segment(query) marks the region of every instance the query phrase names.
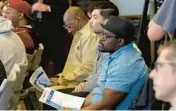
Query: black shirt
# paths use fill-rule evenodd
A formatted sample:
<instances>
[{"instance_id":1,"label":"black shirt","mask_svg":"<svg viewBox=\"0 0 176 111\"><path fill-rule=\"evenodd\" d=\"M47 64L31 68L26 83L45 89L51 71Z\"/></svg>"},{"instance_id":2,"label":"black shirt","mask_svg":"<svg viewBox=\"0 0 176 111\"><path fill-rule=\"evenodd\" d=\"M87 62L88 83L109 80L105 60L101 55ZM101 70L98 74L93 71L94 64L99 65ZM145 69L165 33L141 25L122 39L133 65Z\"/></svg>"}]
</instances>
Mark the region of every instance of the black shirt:
<instances>
[{"instance_id":1,"label":"black shirt","mask_svg":"<svg viewBox=\"0 0 176 111\"><path fill-rule=\"evenodd\" d=\"M6 77L7 79L6 75L6 72L3 64L1 60L0 61L0 86L1 84Z\"/></svg>"}]
</instances>

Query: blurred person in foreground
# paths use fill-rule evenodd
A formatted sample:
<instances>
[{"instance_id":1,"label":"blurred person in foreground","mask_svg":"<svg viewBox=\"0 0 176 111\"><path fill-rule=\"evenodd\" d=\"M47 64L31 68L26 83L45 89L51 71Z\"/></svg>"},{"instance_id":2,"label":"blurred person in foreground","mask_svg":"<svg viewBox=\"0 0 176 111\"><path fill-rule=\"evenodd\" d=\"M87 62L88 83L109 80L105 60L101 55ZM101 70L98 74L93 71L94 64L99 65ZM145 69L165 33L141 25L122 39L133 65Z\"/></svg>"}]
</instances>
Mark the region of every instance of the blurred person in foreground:
<instances>
[{"instance_id":1,"label":"blurred person in foreground","mask_svg":"<svg viewBox=\"0 0 176 111\"><path fill-rule=\"evenodd\" d=\"M169 102L171 106L170 110L176 110L176 75L176 69L175 71L176 63L176 40L172 40L174 41L170 41L163 45L158 49L158 53L159 55L156 62L155 61L155 66L153 70L151 71L150 76L150 77L153 81L153 88L155 92L155 97L159 100L166 102Z\"/></svg>"}]
</instances>

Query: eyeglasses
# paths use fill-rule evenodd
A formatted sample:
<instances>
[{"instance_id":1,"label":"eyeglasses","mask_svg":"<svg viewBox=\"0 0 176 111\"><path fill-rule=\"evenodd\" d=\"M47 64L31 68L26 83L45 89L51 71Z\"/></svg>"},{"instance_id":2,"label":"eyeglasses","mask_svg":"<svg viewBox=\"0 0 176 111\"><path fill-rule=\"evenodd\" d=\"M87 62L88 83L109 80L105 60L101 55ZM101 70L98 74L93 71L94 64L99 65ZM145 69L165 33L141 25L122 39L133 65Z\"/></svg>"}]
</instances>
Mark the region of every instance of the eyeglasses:
<instances>
[{"instance_id":1,"label":"eyeglasses","mask_svg":"<svg viewBox=\"0 0 176 111\"><path fill-rule=\"evenodd\" d=\"M63 25L63 26L66 30L70 29L75 25L76 21L77 20L73 21L67 24ZM77 22L79 22L78 19Z\"/></svg>"},{"instance_id":2,"label":"eyeglasses","mask_svg":"<svg viewBox=\"0 0 176 111\"><path fill-rule=\"evenodd\" d=\"M105 41L110 38L117 38L114 36L112 36L105 33L101 33L101 35L104 39Z\"/></svg>"},{"instance_id":3,"label":"eyeglasses","mask_svg":"<svg viewBox=\"0 0 176 111\"><path fill-rule=\"evenodd\" d=\"M68 25L63 25L63 27L67 30L72 27Z\"/></svg>"},{"instance_id":4,"label":"eyeglasses","mask_svg":"<svg viewBox=\"0 0 176 111\"><path fill-rule=\"evenodd\" d=\"M9 14L10 13L19 13L17 11L7 10L5 10L1 9L0 12L3 13Z\"/></svg>"},{"instance_id":5,"label":"eyeglasses","mask_svg":"<svg viewBox=\"0 0 176 111\"><path fill-rule=\"evenodd\" d=\"M67 30L70 29L74 26L74 23L71 23L67 25L66 24L62 26Z\"/></svg>"},{"instance_id":6,"label":"eyeglasses","mask_svg":"<svg viewBox=\"0 0 176 111\"><path fill-rule=\"evenodd\" d=\"M176 63L170 62L155 62L154 65L154 69L157 71L159 71L157 70L165 65L167 65L176 66Z\"/></svg>"}]
</instances>

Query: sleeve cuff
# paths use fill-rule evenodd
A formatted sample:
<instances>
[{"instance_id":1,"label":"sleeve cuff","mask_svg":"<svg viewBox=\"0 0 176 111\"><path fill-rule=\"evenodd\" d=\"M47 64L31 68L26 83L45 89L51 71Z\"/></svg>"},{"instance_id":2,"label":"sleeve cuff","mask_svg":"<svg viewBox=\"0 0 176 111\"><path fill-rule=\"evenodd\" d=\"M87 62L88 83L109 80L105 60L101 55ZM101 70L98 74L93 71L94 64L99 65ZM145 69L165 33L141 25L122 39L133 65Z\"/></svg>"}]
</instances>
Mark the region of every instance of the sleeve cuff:
<instances>
[{"instance_id":1,"label":"sleeve cuff","mask_svg":"<svg viewBox=\"0 0 176 111\"><path fill-rule=\"evenodd\" d=\"M48 8L47 6L48 10L48 12L51 12L52 11L50 6L48 4Z\"/></svg>"}]
</instances>

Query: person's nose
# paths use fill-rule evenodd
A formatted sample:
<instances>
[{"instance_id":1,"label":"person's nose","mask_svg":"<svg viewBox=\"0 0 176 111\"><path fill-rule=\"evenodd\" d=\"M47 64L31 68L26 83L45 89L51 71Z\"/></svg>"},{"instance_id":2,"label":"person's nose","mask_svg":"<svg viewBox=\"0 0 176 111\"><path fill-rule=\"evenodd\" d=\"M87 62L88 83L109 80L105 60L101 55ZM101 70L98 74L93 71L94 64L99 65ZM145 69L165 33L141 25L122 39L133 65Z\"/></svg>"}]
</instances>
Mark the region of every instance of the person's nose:
<instances>
[{"instance_id":1,"label":"person's nose","mask_svg":"<svg viewBox=\"0 0 176 111\"><path fill-rule=\"evenodd\" d=\"M154 68L150 73L149 76L150 79L154 79L154 78L156 74L156 72Z\"/></svg>"},{"instance_id":2,"label":"person's nose","mask_svg":"<svg viewBox=\"0 0 176 111\"><path fill-rule=\"evenodd\" d=\"M67 29L68 33L72 33L72 30L69 28Z\"/></svg>"}]
</instances>

